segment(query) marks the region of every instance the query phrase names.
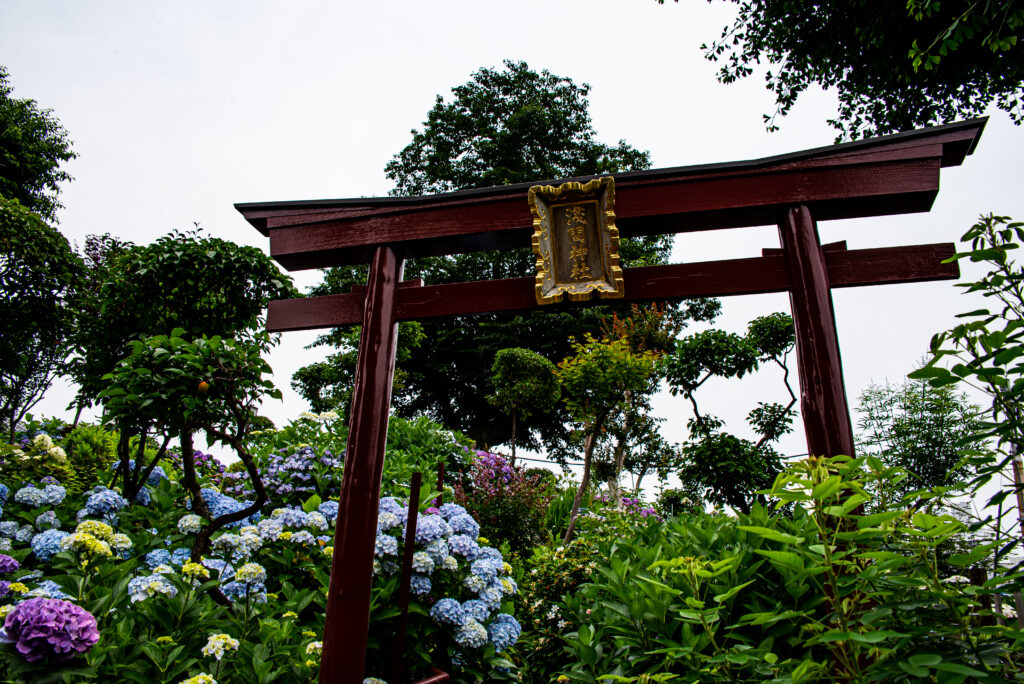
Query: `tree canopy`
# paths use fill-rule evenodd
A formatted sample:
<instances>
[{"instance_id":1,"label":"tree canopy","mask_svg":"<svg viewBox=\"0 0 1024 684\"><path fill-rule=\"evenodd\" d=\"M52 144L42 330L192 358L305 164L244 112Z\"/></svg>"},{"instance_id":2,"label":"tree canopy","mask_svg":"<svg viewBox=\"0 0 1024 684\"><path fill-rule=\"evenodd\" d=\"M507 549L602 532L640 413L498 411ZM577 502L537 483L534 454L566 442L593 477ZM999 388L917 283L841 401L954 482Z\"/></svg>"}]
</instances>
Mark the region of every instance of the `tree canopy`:
<instances>
[{"instance_id":1,"label":"tree canopy","mask_svg":"<svg viewBox=\"0 0 1024 684\"><path fill-rule=\"evenodd\" d=\"M763 64L767 65L766 87L775 96L776 112L763 116L769 129L777 128L776 117L788 113L801 94L814 84L837 93L839 112L827 122L839 131L839 140L900 131L980 115L992 104L1007 112L1018 126L1024 118L1023 102L1024 56L1017 35L1024 23L1024 8L1014 0L997 0L981 3L910 0L906 2L874 2L867 0L827 3L804 0L730 0L738 6L736 18L713 44L701 46L708 60L722 63L717 79L726 84L752 75Z\"/></svg>"},{"instance_id":2,"label":"tree canopy","mask_svg":"<svg viewBox=\"0 0 1024 684\"><path fill-rule=\"evenodd\" d=\"M545 71L535 72L525 62L506 61L503 69L481 68L466 84L453 88L450 101L439 96L420 131L412 131L413 140L386 165L387 176L395 182L394 195L431 193L502 184L643 169L649 167L649 155L621 141L614 147L597 142L588 109L589 87ZM394 400L395 409L404 415L425 414L472 437L479 445L503 443L511 437L511 423L498 407L479 400L491 391L489 380L496 353L503 348L527 347L553 362L571 354L570 335L599 334L606 307L420 321L423 335L408 335L409 345L400 348ZM430 284L529 276L535 259L528 244L520 249L413 260L405 268L405 278L421 277ZM318 344L340 347L344 351L297 373L292 385L309 400L348 397L343 385L352 381L354 362L352 331L338 329L320 338ZM620 251L625 266L665 263L672 247L670 235L623 242ZM347 292L352 284L365 282L365 268L337 268L329 270L323 283L310 292L314 295ZM536 430L559 431L565 416L544 413L518 423L517 441L536 446Z\"/></svg>"},{"instance_id":3,"label":"tree canopy","mask_svg":"<svg viewBox=\"0 0 1024 684\"><path fill-rule=\"evenodd\" d=\"M0 198L0 320L4 329L0 339L0 415L9 434L13 437L14 426L41 398L55 376L61 373L69 349L68 339L73 330L75 317L71 304L84 276L84 266L67 241L60 233L14 199Z\"/></svg>"},{"instance_id":4,"label":"tree canopy","mask_svg":"<svg viewBox=\"0 0 1024 684\"><path fill-rule=\"evenodd\" d=\"M60 165L76 157L67 132L49 110L39 108L34 100L13 98L7 70L0 66L0 197L18 200L24 207L49 221L54 221L58 207L59 184L72 178Z\"/></svg>"}]
</instances>

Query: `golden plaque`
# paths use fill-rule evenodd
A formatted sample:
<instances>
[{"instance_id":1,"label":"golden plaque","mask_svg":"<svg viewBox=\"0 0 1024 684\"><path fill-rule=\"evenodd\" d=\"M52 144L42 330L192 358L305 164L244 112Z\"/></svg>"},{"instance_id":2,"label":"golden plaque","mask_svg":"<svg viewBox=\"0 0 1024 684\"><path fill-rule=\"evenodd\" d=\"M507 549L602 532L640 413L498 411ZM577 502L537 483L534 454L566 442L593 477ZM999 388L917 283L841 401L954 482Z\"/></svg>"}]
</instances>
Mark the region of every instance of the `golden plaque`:
<instances>
[{"instance_id":1,"label":"golden plaque","mask_svg":"<svg viewBox=\"0 0 1024 684\"><path fill-rule=\"evenodd\" d=\"M615 225L614 204L614 179L609 175L584 183L568 182L558 186L533 186L529 191L529 203L534 217L532 242L533 250L537 256L536 299L540 305L561 301L565 294L572 301L587 301L596 293L600 298L620 298L624 296L623 274L619 262L619 234Z\"/></svg>"}]
</instances>

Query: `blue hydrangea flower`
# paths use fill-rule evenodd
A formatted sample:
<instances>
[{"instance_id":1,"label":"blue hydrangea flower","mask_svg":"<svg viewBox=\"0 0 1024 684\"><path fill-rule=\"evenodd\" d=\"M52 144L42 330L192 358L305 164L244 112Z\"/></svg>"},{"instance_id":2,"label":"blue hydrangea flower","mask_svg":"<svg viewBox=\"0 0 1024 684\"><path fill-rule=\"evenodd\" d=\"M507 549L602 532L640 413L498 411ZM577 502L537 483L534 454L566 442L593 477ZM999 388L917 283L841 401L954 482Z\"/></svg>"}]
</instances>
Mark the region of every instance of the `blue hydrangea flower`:
<instances>
[{"instance_id":1,"label":"blue hydrangea flower","mask_svg":"<svg viewBox=\"0 0 1024 684\"><path fill-rule=\"evenodd\" d=\"M434 570L435 565L433 560L430 555L423 551L418 551L413 554L412 565L412 569L416 572L426 575L430 575Z\"/></svg>"},{"instance_id":2,"label":"blue hydrangea flower","mask_svg":"<svg viewBox=\"0 0 1024 684\"><path fill-rule=\"evenodd\" d=\"M498 562L499 566L504 561L500 551L491 547L481 547L477 556L477 558L489 558Z\"/></svg>"},{"instance_id":3,"label":"blue hydrangea flower","mask_svg":"<svg viewBox=\"0 0 1024 684\"><path fill-rule=\"evenodd\" d=\"M258 603L266 603L266 596L264 588L262 584L250 584L233 580L222 585L221 590L227 597L233 600L245 600L248 595L249 600Z\"/></svg>"},{"instance_id":4,"label":"blue hydrangea flower","mask_svg":"<svg viewBox=\"0 0 1024 684\"><path fill-rule=\"evenodd\" d=\"M126 507L128 503L121 495L111 490L104 487L97 487L87 499L85 509L89 514L98 516L111 514Z\"/></svg>"},{"instance_id":5,"label":"blue hydrangea flower","mask_svg":"<svg viewBox=\"0 0 1024 684\"><path fill-rule=\"evenodd\" d=\"M440 513L445 519L450 521L454 517L460 515L466 515L467 513L466 508L454 503L445 503L440 508Z\"/></svg>"},{"instance_id":6,"label":"blue hydrangea flower","mask_svg":"<svg viewBox=\"0 0 1024 684\"><path fill-rule=\"evenodd\" d=\"M14 521L0 521L0 537L7 538L9 539L14 537L20 526L18 522Z\"/></svg>"},{"instance_id":7,"label":"blue hydrangea flower","mask_svg":"<svg viewBox=\"0 0 1024 684\"><path fill-rule=\"evenodd\" d=\"M35 530L30 524L23 524L15 534L14 539L19 542L23 543L28 542L32 539L35 534Z\"/></svg>"},{"instance_id":8,"label":"blue hydrangea flower","mask_svg":"<svg viewBox=\"0 0 1024 684\"><path fill-rule=\"evenodd\" d=\"M478 599L471 599L463 602L462 607L467 617L476 620L481 623L485 622L489 617L492 611L490 607L485 602Z\"/></svg>"},{"instance_id":9,"label":"blue hydrangea flower","mask_svg":"<svg viewBox=\"0 0 1024 684\"><path fill-rule=\"evenodd\" d=\"M471 574L466 577L463 582L464 586L471 592L478 594L484 590L488 585L487 580L477 575L473 575Z\"/></svg>"},{"instance_id":10,"label":"blue hydrangea flower","mask_svg":"<svg viewBox=\"0 0 1024 684\"><path fill-rule=\"evenodd\" d=\"M464 535L453 535L447 541L450 550L453 555L458 555L462 556L468 560L474 560L479 554L479 546L475 538Z\"/></svg>"},{"instance_id":11,"label":"blue hydrangea flower","mask_svg":"<svg viewBox=\"0 0 1024 684\"><path fill-rule=\"evenodd\" d=\"M153 569L160 565L169 565L171 562L171 557L170 552L165 549L155 549L145 554L143 561L150 569Z\"/></svg>"},{"instance_id":12,"label":"blue hydrangea flower","mask_svg":"<svg viewBox=\"0 0 1024 684\"><path fill-rule=\"evenodd\" d=\"M339 506L338 501L325 501L320 504L317 510L332 524L337 519Z\"/></svg>"},{"instance_id":13,"label":"blue hydrangea flower","mask_svg":"<svg viewBox=\"0 0 1024 684\"><path fill-rule=\"evenodd\" d=\"M432 586L430 578L423 575L413 574L410 581L410 590L413 595L424 595L430 592Z\"/></svg>"},{"instance_id":14,"label":"blue hydrangea flower","mask_svg":"<svg viewBox=\"0 0 1024 684\"><path fill-rule=\"evenodd\" d=\"M479 598L487 604L492 610L496 610L500 607L503 594L500 585L487 585L479 594Z\"/></svg>"},{"instance_id":15,"label":"blue hydrangea flower","mask_svg":"<svg viewBox=\"0 0 1024 684\"><path fill-rule=\"evenodd\" d=\"M57 506L66 498L67 492L66 488L55 482L54 483L46 484L43 490L43 503L46 505Z\"/></svg>"},{"instance_id":16,"label":"blue hydrangea flower","mask_svg":"<svg viewBox=\"0 0 1024 684\"><path fill-rule=\"evenodd\" d=\"M144 506L148 506L151 501L151 494L147 487L141 487L136 495L135 499L135 503Z\"/></svg>"},{"instance_id":17,"label":"blue hydrangea flower","mask_svg":"<svg viewBox=\"0 0 1024 684\"><path fill-rule=\"evenodd\" d=\"M444 625L455 626L459 626L463 624L467 617L462 606L457 600L449 598L443 598L436 603L430 610L430 616L437 622Z\"/></svg>"},{"instance_id":18,"label":"blue hydrangea flower","mask_svg":"<svg viewBox=\"0 0 1024 684\"><path fill-rule=\"evenodd\" d=\"M0 484L0 502L6 502L9 495L9 489L6 485Z\"/></svg>"},{"instance_id":19,"label":"blue hydrangea flower","mask_svg":"<svg viewBox=\"0 0 1024 684\"><path fill-rule=\"evenodd\" d=\"M203 558L202 563L205 567L218 573L218 580L224 582L234 577L234 569L232 565L222 559L212 558Z\"/></svg>"},{"instance_id":20,"label":"blue hydrangea flower","mask_svg":"<svg viewBox=\"0 0 1024 684\"><path fill-rule=\"evenodd\" d=\"M309 524L309 515L302 510L289 508L281 508L273 511L270 518L281 523L285 528L290 527L300 528L305 527Z\"/></svg>"},{"instance_id":21,"label":"blue hydrangea flower","mask_svg":"<svg viewBox=\"0 0 1024 684\"><path fill-rule=\"evenodd\" d=\"M433 514L425 514L418 517L415 533L415 542L422 544L427 544L435 540L445 538L451 534L451 529L448 524L441 516Z\"/></svg>"},{"instance_id":22,"label":"blue hydrangea flower","mask_svg":"<svg viewBox=\"0 0 1024 684\"><path fill-rule=\"evenodd\" d=\"M315 545L316 540L312 534L307 530L301 530L292 535L289 541L294 544Z\"/></svg>"},{"instance_id":23,"label":"blue hydrangea flower","mask_svg":"<svg viewBox=\"0 0 1024 684\"><path fill-rule=\"evenodd\" d=\"M447 543L442 538L429 543L424 550L436 564L441 564L448 555L449 557L449 551Z\"/></svg>"},{"instance_id":24,"label":"blue hydrangea flower","mask_svg":"<svg viewBox=\"0 0 1024 684\"><path fill-rule=\"evenodd\" d=\"M187 548L179 547L172 550L170 556L170 563L172 566L179 567L189 560L191 555L191 550Z\"/></svg>"},{"instance_id":25,"label":"blue hydrangea flower","mask_svg":"<svg viewBox=\"0 0 1024 684\"><path fill-rule=\"evenodd\" d=\"M495 651L499 653L516 643L520 635L522 630L521 626L513 616L508 614L498 614L488 628L488 633L490 641L495 645Z\"/></svg>"},{"instance_id":26,"label":"blue hydrangea flower","mask_svg":"<svg viewBox=\"0 0 1024 684\"><path fill-rule=\"evenodd\" d=\"M48 510L36 517L35 523L36 529L41 531L45 529L59 529L61 524L55 512L51 510Z\"/></svg>"},{"instance_id":27,"label":"blue hydrangea flower","mask_svg":"<svg viewBox=\"0 0 1024 684\"><path fill-rule=\"evenodd\" d=\"M476 575L489 582L497 577L498 573L502 570L502 563L492 558L484 557L479 557L472 562L470 570L472 574Z\"/></svg>"},{"instance_id":28,"label":"blue hydrangea flower","mask_svg":"<svg viewBox=\"0 0 1024 684\"><path fill-rule=\"evenodd\" d=\"M14 500L17 502L32 508L41 507L44 503L44 491L37 488L31 485L26 485L21 488L15 493Z\"/></svg>"},{"instance_id":29,"label":"blue hydrangea flower","mask_svg":"<svg viewBox=\"0 0 1024 684\"><path fill-rule=\"evenodd\" d=\"M67 600L72 598L67 594L53 580L43 580L37 584L36 588L28 592L27 596Z\"/></svg>"},{"instance_id":30,"label":"blue hydrangea flower","mask_svg":"<svg viewBox=\"0 0 1024 684\"><path fill-rule=\"evenodd\" d=\"M457 644L463 648L479 648L485 645L488 640L488 633L486 628L478 621L472 618L468 618L456 631L455 638Z\"/></svg>"},{"instance_id":31,"label":"blue hydrangea flower","mask_svg":"<svg viewBox=\"0 0 1024 684\"><path fill-rule=\"evenodd\" d=\"M383 511L379 513L377 523L377 529L378 533L385 532L397 527L404 525L405 519L404 517L401 518L393 512L387 511Z\"/></svg>"},{"instance_id":32,"label":"blue hydrangea flower","mask_svg":"<svg viewBox=\"0 0 1024 684\"><path fill-rule=\"evenodd\" d=\"M60 542L70 534L61 530L51 529L43 532L33 537L31 541L31 547L33 552L40 561L50 561L54 555L60 551Z\"/></svg>"},{"instance_id":33,"label":"blue hydrangea flower","mask_svg":"<svg viewBox=\"0 0 1024 684\"><path fill-rule=\"evenodd\" d=\"M389 535L378 534L375 541L375 556L382 557L389 555L393 556L397 555L398 543L397 539Z\"/></svg>"},{"instance_id":34,"label":"blue hydrangea flower","mask_svg":"<svg viewBox=\"0 0 1024 684\"><path fill-rule=\"evenodd\" d=\"M315 530L322 531L328 529L328 522L325 516L318 511L312 511L308 515L307 525Z\"/></svg>"},{"instance_id":35,"label":"blue hydrangea flower","mask_svg":"<svg viewBox=\"0 0 1024 684\"><path fill-rule=\"evenodd\" d=\"M239 501L223 494L216 489L208 488L204 488L199 491L203 499L210 511L211 515L215 518L240 511L250 506L253 501ZM247 518L229 524L225 526L230 528L237 527L244 525L253 524L248 516ZM186 507L191 509L191 501L187 501Z\"/></svg>"},{"instance_id":36,"label":"blue hydrangea flower","mask_svg":"<svg viewBox=\"0 0 1024 684\"><path fill-rule=\"evenodd\" d=\"M467 514L453 516L448 523L455 534L464 534L473 538L479 537L480 526L472 517Z\"/></svg>"},{"instance_id":37,"label":"blue hydrangea flower","mask_svg":"<svg viewBox=\"0 0 1024 684\"><path fill-rule=\"evenodd\" d=\"M390 512L399 515L406 512L405 506L394 497L382 497L379 502L379 513Z\"/></svg>"}]
</instances>

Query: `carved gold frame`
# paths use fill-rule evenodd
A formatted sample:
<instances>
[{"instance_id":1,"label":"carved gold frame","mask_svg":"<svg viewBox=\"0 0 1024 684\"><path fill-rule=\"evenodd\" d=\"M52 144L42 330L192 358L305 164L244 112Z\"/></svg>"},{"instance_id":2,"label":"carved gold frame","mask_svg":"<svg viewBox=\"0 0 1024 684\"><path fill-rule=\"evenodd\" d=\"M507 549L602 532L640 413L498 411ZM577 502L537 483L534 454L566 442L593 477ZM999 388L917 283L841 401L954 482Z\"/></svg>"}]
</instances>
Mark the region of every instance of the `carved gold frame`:
<instances>
[{"instance_id":1,"label":"carved gold frame","mask_svg":"<svg viewBox=\"0 0 1024 684\"><path fill-rule=\"evenodd\" d=\"M538 304L542 305L561 301L566 295L570 301L587 301L595 295L601 298L620 298L624 296L624 283L619 254L619 233L615 224L614 205L614 179L610 176L604 176L585 183L569 182L557 186L534 186L530 188L528 198L534 219L532 241L533 251L537 255L535 293ZM557 209L574 205L594 205L593 214L597 226L587 225L588 236L596 237L597 256L587 256L590 278L579 280L558 279L559 245L569 240L567 236L554 234L558 226L554 217Z\"/></svg>"}]
</instances>

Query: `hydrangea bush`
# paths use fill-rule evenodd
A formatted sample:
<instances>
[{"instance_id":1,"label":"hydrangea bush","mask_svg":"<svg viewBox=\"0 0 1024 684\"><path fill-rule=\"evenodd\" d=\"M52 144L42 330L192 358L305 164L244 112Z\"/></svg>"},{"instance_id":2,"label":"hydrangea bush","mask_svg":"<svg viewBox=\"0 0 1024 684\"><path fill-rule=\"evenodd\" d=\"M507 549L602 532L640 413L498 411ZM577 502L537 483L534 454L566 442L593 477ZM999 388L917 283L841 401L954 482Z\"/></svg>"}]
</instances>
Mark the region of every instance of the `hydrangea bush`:
<instances>
[{"instance_id":1,"label":"hydrangea bush","mask_svg":"<svg viewBox=\"0 0 1024 684\"><path fill-rule=\"evenodd\" d=\"M296 504L273 501L256 514L214 533L205 555L192 559L194 543L209 522L192 511L172 460L152 475L134 501L127 501L112 481L113 469L99 469L100 483L88 491L73 492L52 476L22 481L0 474L0 682L58 681L205 682L313 682L317 679L338 501L312 494ZM520 629L509 612L516 585L500 553L479 540L479 525L460 507L453 505L423 512L411 543L416 545L408 637L407 673L427 672L427 663L447 668L456 683L503 679ZM406 509L401 501L385 497L381 506L370 661L380 666L369 674L388 675L397 609L398 565L405 542ZM217 468L202 474L201 495L214 516L243 508L248 502L217 486ZM281 480L301 484L296 472L281 472Z\"/></svg>"}]
</instances>

